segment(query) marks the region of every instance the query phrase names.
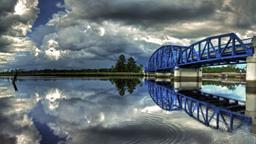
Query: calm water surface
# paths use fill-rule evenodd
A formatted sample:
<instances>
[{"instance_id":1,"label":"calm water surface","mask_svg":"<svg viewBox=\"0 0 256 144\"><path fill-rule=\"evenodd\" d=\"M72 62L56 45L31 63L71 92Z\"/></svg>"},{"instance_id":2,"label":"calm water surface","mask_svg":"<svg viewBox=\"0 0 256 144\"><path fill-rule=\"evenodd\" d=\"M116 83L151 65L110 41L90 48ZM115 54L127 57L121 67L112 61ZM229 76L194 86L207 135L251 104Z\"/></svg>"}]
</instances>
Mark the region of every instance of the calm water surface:
<instances>
[{"instance_id":1,"label":"calm water surface","mask_svg":"<svg viewBox=\"0 0 256 144\"><path fill-rule=\"evenodd\" d=\"M219 129L212 128L205 125L190 116L182 110L170 111L163 110L152 98L149 93L148 83L141 79L114 79L110 80L106 79L102 80L98 79L46 78L20 78L16 83L18 91L15 91L11 82L9 79L1 79L0 82L0 143L17 143L21 144L32 143L53 144L57 143L84 144L131 144L135 143L148 144L168 143L195 144L204 144L208 143L219 144L225 143L229 144L248 144L256 142L254 135L251 131L250 125L246 125L231 132ZM245 101L246 97L245 85L239 83L231 84L227 84L215 82L203 82L199 89L206 93L216 93L221 96L238 100Z\"/></svg>"}]
</instances>

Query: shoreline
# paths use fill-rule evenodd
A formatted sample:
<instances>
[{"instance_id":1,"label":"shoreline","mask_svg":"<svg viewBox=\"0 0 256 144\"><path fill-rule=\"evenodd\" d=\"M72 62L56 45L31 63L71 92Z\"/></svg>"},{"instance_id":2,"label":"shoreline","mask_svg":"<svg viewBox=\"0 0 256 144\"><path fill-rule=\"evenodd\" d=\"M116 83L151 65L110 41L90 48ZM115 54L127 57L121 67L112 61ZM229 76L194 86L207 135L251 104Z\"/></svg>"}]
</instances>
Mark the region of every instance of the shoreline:
<instances>
[{"instance_id":1,"label":"shoreline","mask_svg":"<svg viewBox=\"0 0 256 144\"><path fill-rule=\"evenodd\" d=\"M141 77L146 76L142 73L131 73L123 72L125 73L112 72L114 73L106 72L97 72L85 73L81 72L75 73L59 73L61 72L55 73L19 73L18 71L17 76L20 77L36 76L47 77L106 77L113 76L113 77L117 76L132 77L136 76L137 77ZM2 77L6 76L10 77L15 75L15 73L4 73L6 74L0 73L0 77Z\"/></svg>"},{"instance_id":2,"label":"shoreline","mask_svg":"<svg viewBox=\"0 0 256 144\"><path fill-rule=\"evenodd\" d=\"M141 74L127 74L121 73L123 74L117 73L119 74L100 74L102 75L94 74L86 74L72 75L54 74L48 75L50 74L43 74L25 75L17 75L18 78L16 79L30 78L41 79L39 78L54 79L63 78L82 79L122 79L143 79L162 80L174 81L173 77L157 77L149 76ZM202 80L203 81L221 82L226 83L237 83L237 82L241 83L245 83L245 79L237 78L216 78L218 79L211 77L203 77ZM7 78L8 79L12 78L15 75L0 75L0 79L3 78L3 79Z\"/></svg>"},{"instance_id":3,"label":"shoreline","mask_svg":"<svg viewBox=\"0 0 256 144\"><path fill-rule=\"evenodd\" d=\"M126 79L137 78L156 79L170 79L171 81L175 78L174 77L172 74L168 75L162 75L150 73L139 73L119 72L74 72L70 73L66 72L60 73L62 72L50 73L43 73L37 72L39 73L21 72L17 72L16 74L14 73L0 73L0 77L4 78L5 77L12 77L16 75L17 73L17 77L41 77L52 78L65 77L70 78L68 77L79 78L105 78L103 79L112 78L122 78ZM207 80L222 81L226 79L226 80L239 81L245 81L245 79L244 75L238 74L234 74L224 76L219 73L204 73L202 79L203 80Z\"/></svg>"}]
</instances>

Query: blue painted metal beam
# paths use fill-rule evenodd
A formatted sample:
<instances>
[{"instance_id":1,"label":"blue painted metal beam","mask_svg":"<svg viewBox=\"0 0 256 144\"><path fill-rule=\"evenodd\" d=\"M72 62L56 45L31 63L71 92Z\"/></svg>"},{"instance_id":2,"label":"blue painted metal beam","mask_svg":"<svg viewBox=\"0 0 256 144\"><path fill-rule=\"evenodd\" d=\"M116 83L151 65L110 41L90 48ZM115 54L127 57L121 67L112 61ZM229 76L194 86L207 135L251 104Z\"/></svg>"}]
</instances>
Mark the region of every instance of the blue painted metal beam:
<instances>
[{"instance_id":1,"label":"blue painted metal beam","mask_svg":"<svg viewBox=\"0 0 256 144\"><path fill-rule=\"evenodd\" d=\"M154 52L149 59L148 64L146 67L145 72L149 72L170 71L175 69L175 67L196 67L216 65L221 65L221 63L232 63L230 64L244 63L246 57L254 55L254 52L252 46L252 39L248 39L242 40L234 33L225 34L209 37L192 44L189 46L167 45L161 47Z\"/></svg>"}]
</instances>

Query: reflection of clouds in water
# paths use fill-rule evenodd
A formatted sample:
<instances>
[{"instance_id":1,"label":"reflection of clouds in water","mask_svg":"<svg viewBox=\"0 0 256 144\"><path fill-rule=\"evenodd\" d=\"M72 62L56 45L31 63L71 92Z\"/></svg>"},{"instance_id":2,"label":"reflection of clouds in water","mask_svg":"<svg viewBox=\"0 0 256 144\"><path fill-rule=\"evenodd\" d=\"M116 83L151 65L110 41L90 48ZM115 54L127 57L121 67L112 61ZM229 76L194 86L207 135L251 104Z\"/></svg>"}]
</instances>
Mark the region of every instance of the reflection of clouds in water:
<instances>
[{"instance_id":1,"label":"reflection of clouds in water","mask_svg":"<svg viewBox=\"0 0 256 144\"><path fill-rule=\"evenodd\" d=\"M125 142L136 143L172 143L204 143L228 141L233 137L240 137L234 133L234 135L214 130L205 126L191 118L182 112L166 112L157 107L147 93L147 87L138 88L133 95L127 95L123 97L119 96L110 82L106 81L61 80L49 81L41 81L26 80L18 82L19 92L16 97L9 98L6 100L1 99L0 103L4 109L0 110L0 116L6 119L1 125L9 125L3 128L5 133L1 132L0 139L4 134L11 138L13 137L19 141L28 140L39 142L40 138L39 133L36 129L31 119L27 114L29 111L32 118L37 121L48 126L52 130L54 134L62 137L66 137L67 143L112 143L121 143ZM252 140L252 138L246 138L246 140Z\"/></svg>"},{"instance_id":2,"label":"reflection of clouds in water","mask_svg":"<svg viewBox=\"0 0 256 144\"><path fill-rule=\"evenodd\" d=\"M1 128L0 133L0 137L1 143L5 143L6 142L11 143L24 144L35 143L39 143L40 137L39 133L33 125L31 118L29 118L27 114L30 109L32 108L35 103L31 100L27 100L17 99L13 97L9 98L0 99L0 126Z\"/></svg>"},{"instance_id":3,"label":"reflection of clouds in water","mask_svg":"<svg viewBox=\"0 0 256 144\"><path fill-rule=\"evenodd\" d=\"M1 79L0 86L0 99L9 97L13 97L15 95L15 91L12 85L11 85L9 80L7 79Z\"/></svg>"},{"instance_id":4,"label":"reflection of clouds in water","mask_svg":"<svg viewBox=\"0 0 256 144\"><path fill-rule=\"evenodd\" d=\"M202 143L211 142L211 136L203 130L199 129L194 129L186 128L176 123L170 123L159 117L155 118L154 116L141 114L141 116L139 116L132 121L131 122L119 123L120 125L117 126L107 127L100 126L90 127L86 129L78 130L77 134L73 135L73 143L82 143L80 142L89 143L104 143L119 143L125 143L123 142L132 143L171 143L169 142L178 143ZM200 139L195 139L196 137L200 137ZM97 138L100 137L101 139ZM163 117L166 118L168 117Z\"/></svg>"},{"instance_id":5,"label":"reflection of clouds in water","mask_svg":"<svg viewBox=\"0 0 256 144\"><path fill-rule=\"evenodd\" d=\"M102 143L103 138L105 143L116 143L133 141L139 143L158 143L164 140L167 142L173 141L178 142L204 143L214 141L212 134L225 137L226 133L222 133L218 134L215 132L194 120L192 120L185 115L187 114L181 114L180 112L168 114L164 111L163 111L152 103L145 105L143 105L152 99L146 96L142 96L134 100L129 100L133 98L125 98L126 104L122 102L122 98L115 96L115 103L110 104L106 101L113 99L111 95L97 95L97 101L93 102L89 101L89 99L85 99L82 101L72 101L72 99L63 99L55 113L50 113L57 118L55 123L59 126L51 129L53 129L61 134L62 133L68 134L71 139L72 143ZM130 104L129 101L133 101ZM148 137L152 137L149 140ZM64 130L61 132L60 129Z\"/></svg>"},{"instance_id":6,"label":"reflection of clouds in water","mask_svg":"<svg viewBox=\"0 0 256 144\"><path fill-rule=\"evenodd\" d=\"M207 85L203 85L201 90L204 92L218 95L230 98L241 100L245 101L246 97L244 96L246 95L245 92L245 86L243 85L235 85L233 90L230 89L226 86Z\"/></svg>"},{"instance_id":7,"label":"reflection of clouds in water","mask_svg":"<svg viewBox=\"0 0 256 144\"><path fill-rule=\"evenodd\" d=\"M54 109L58 108L59 105L58 100L66 98L63 94L59 89L53 89L55 90L51 90L46 94L45 98L48 102L49 108L50 110L54 110Z\"/></svg>"},{"instance_id":8,"label":"reflection of clouds in water","mask_svg":"<svg viewBox=\"0 0 256 144\"><path fill-rule=\"evenodd\" d=\"M142 109L141 110L142 113L153 113L162 111L160 107L156 105L154 106L149 106Z\"/></svg>"}]
</instances>

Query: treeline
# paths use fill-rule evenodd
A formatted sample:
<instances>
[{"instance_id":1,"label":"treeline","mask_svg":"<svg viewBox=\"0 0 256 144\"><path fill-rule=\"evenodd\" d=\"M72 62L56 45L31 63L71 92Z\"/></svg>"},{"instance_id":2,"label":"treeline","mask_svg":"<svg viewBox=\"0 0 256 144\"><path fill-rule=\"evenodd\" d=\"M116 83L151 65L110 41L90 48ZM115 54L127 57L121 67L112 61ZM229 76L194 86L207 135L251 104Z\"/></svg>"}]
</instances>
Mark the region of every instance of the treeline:
<instances>
[{"instance_id":1,"label":"treeline","mask_svg":"<svg viewBox=\"0 0 256 144\"><path fill-rule=\"evenodd\" d=\"M244 68L240 68L236 67L233 65L229 66L223 67L207 67L203 68L203 73L217 73L226 72L230 72L245 73L246 71L246 69Z\"/></svg>"},{"instance_id":2,"label":"treeline","mask_svg":"<svg viewBox=\"0 0 256 144\"><path fill-rule=\"evenodd\" d=\"M92 73L111 73L115 72L135 73L140 73L143 71L143 67L142 65L138 65L133 57L130 57L126 63L126 59L124 55L120 55L115 65L110 68L89 69L52 69L34 70L25 70L21 69L9 70L1 72L0 73L2 75L12 75L16 74L27 75L38 75L43 74L41 75L48 74L63 74L68 75L77 74Z\"/></svg>"},{"instance_id":3,"label":"treeline","mask_svg":"<svg viewBox=\"0 0 256 144\"><path fill-rule=\"evenodd\" d=\"M88 72L112 72L112 69L108 68L102 68L100 69L77 69L79 70L74 69L70 70L62 69L52 69L36 70L12 70L1 72L0 73L4 73L2 74L7 73L72 73L79 72L77 73Z\"/></svg>"}]
</instances>

